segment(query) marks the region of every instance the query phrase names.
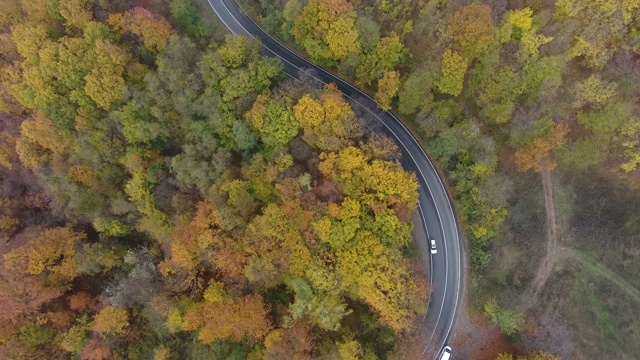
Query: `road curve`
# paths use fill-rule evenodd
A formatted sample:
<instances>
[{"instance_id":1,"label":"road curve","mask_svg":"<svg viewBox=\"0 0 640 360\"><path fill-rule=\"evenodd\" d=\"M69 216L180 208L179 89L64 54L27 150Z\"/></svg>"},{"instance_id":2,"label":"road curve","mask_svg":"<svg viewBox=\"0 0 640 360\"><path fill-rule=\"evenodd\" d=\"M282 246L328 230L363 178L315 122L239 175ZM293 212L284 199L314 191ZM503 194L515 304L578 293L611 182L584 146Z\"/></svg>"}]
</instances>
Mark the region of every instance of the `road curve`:
<instances>
[{"instance_id":1,"label":"road curve","mask_svg":"<svg viewBox=\"0 0 640 360\"><path fill-rule=\"evenodd\" d=\"M440 176L432 162L406 127L390 112L378 111L376 102L362 91L324 69L308 61L276 40L263 30L248 16L244 14L235 0L207 0L222 21L231 32L258 39L267 50L266 55L280 58L284 65L285 73L294 78L298 78L300 71L307 72L309 68L316 70L309 75L324 83L335 83L344 96L351 100L352 106L362 106L361 111L366 111L382 123L381 131L396 141L402 153L402 166L406 170L415 172L419 183L419 202L418 209L429 238L435 239L438 245L438 253L431 256L431 281L433 290L429 300L428 312L425 318L428 330L423 356L437 356L438 352L449 339L460 301L464 268L463 246L458 223L454 213L451 201Z\"/></svg>"}]
</instances>

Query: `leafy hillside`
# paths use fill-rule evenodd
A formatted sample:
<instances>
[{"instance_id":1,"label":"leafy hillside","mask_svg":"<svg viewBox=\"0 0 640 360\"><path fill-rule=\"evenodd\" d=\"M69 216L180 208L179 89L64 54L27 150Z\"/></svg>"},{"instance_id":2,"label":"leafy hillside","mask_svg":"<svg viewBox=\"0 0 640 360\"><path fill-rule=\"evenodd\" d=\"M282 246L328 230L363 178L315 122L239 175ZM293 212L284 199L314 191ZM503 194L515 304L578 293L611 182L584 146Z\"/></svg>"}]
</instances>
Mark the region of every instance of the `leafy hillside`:
<instances>
[{"instance_id":1,"label":"leafy hillside","mask_svg":"<svg viewBox=\"0 0 640 360\"><path fill-rule=\"evenodd\" d=\"M640 126L638 100L640 93L640 2L616 0L473 0L316 0L261 1L243 0L243 4L271 33L346 78L366 88L374 96L382 109L396 108L422 137L423 143L448 176L468 242L471 271L470 303L476 312L497 323L523 351L542 348L569 358L609 357L613 348L618 358L634 358L639 349L625 340L640 328L640 318L627 310L627 300L614 300L599 284L589 305L580 296L584 271L596 285L603 279L597 273L587 271L574 249L587 252L595 268L603 267L632 284L637 277L638 227L637 195L640 183ZM592 318L604 319L603 326L614 334L589 330ZM635 289L616 288L616 293L636 293ZM349 46L338 46L346 38Z\"/></svg>"},{"instance_id":2,"label":"leafy hillside","mask_svg":"<svg viewBox=\"0 0 640 360\"><path fill-rule=\"evenodd\" d=\"M303 359L321 356L336 358L386 358L400 354L395 342L412 331L414 321L424 314L428 288L413 258L410 215L418 202L415 175L403 171L397 160L399 152L390 140L370 131L334 87L314 88L284 78L279 61L258 55L259 44L242 37L223 35L200 18L195 4L182 0L153 6L179 26L179 32L163 17L146 8L105 1L2 1L2 98L0 255L0 357L7 359L81 358L86 359Z\"/></svg>"}]
</instances>

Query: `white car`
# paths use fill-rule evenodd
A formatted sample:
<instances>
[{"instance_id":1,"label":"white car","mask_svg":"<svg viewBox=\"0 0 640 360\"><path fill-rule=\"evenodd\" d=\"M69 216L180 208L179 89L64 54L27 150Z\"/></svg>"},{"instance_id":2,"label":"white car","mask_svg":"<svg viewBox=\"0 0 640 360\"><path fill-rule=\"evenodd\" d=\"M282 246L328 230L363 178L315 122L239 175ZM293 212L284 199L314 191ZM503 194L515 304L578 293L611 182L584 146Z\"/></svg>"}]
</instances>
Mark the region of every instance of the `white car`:
<instances>
[{"instance_id":1,"label":"white car","mask_svg":"<svg viewBox=\"0 0 640 360\"><path fill-rule=\"evenodd\" d=\"M430 250L431 254L436 254L437 252L436 244L435 240L431 239L430 242Z\"/></svg>"},{"instance_id":2,"label":"white car","mask_svg":"<svg viewBox=\"0 0 640 360\"><path fill-rule=\"evenodd\" d=\"M449 360L451 355L452 350L450 346L445 346L442 351L440 356L440 360Z\"/></svg>"}]
</instances>

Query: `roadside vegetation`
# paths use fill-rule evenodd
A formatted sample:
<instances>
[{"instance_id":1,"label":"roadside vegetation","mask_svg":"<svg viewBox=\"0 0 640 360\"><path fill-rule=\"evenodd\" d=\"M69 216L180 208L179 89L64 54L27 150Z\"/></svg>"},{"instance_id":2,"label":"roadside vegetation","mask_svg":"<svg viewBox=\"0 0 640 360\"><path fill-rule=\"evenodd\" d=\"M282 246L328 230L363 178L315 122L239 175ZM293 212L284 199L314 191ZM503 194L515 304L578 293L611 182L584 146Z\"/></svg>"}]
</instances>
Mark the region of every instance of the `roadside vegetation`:
<instances>
[{"instance_id":1,"label":"roadside vegetation","mask_svg":"<svg viewBox=\"0 0 640 360\"><path fill-rule=\"evenodd\" d=\"M617 289L615 293L636 294L640 225L637 201L640 184L640 124L637 98L640 93L640 1L534 0L509 1L415 0L386 1L310 0L267 1L241 0L242 6L272 34L320 64L367 90L384 110L391 108L403 115L447 176L468 243L470 265L469 300L474 317L497 323L522 352L543 349L570 359L607 358L612 347L619 358L633 358L638 353L633 344L616 341L631 336L640 323L635 311L627 312L628 298L608 295L603 282ZM612 331L586 331L586 319L601 316ZM590 307L579 297L588 283L593 295ZM552 293L548 288L559 281L563 286ZM346 38L348 46L338 46Z\"/></svg>"},{"instance_id":2,"label":"roadside vegetation","mask_svg":"<svg viewBox=\"0 0 640 360\"><path fill-rule=\"evenodd\" d=\"M285 78L279 60L259 56L259 43L226 33L189 0L154 3L70 0L50 1L3 0L0 15L0 65L2 69L0 143L0 355L1 359L217 359L402 358L397 340L407 338L426 311L428 287L413 255L411 214L417 205L416 177L400 168L398 149L392 141L372 131L332 85L319 88Z\"/></svg>"}]
</instances>

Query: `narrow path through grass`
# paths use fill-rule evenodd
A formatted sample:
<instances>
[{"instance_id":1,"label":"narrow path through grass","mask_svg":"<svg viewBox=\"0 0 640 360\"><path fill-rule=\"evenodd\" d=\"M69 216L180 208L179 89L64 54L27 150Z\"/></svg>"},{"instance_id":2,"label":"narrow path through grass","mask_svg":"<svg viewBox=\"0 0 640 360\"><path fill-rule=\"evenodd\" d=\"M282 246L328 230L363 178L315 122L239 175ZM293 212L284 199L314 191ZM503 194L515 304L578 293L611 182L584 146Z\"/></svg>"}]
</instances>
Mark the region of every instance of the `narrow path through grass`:
<instances>
[{"instance_id":1,"label":"narrow path through grass","mask_svg":"<svg viewBox=\"0 0 640 360\"><path fill-rule=\"evenodd\" d=\"M584 253L574 248L563 248L563 250L570 258L579 262L587 270L593 274L603 277L613 283L617 285L634 299L640 303L640 290L635 287L618 275Z\"/></svg>"},{"instance_id":2,"label":"narrow path through grass","mask_svg":"<svg viewBox=\"0 0 640 360\"><path fill-rule=\"evenodd\" d=\"M534 280L531 285L529 293L535 296L540 292L551 275L558 259L557 249L558 247L558 234L560 233L556 205L554 195L553 183L550 170L545 166L541 172L545 205L547 220L547 237L546 254L539 267Z\"/></svg>"}]
</instances>

